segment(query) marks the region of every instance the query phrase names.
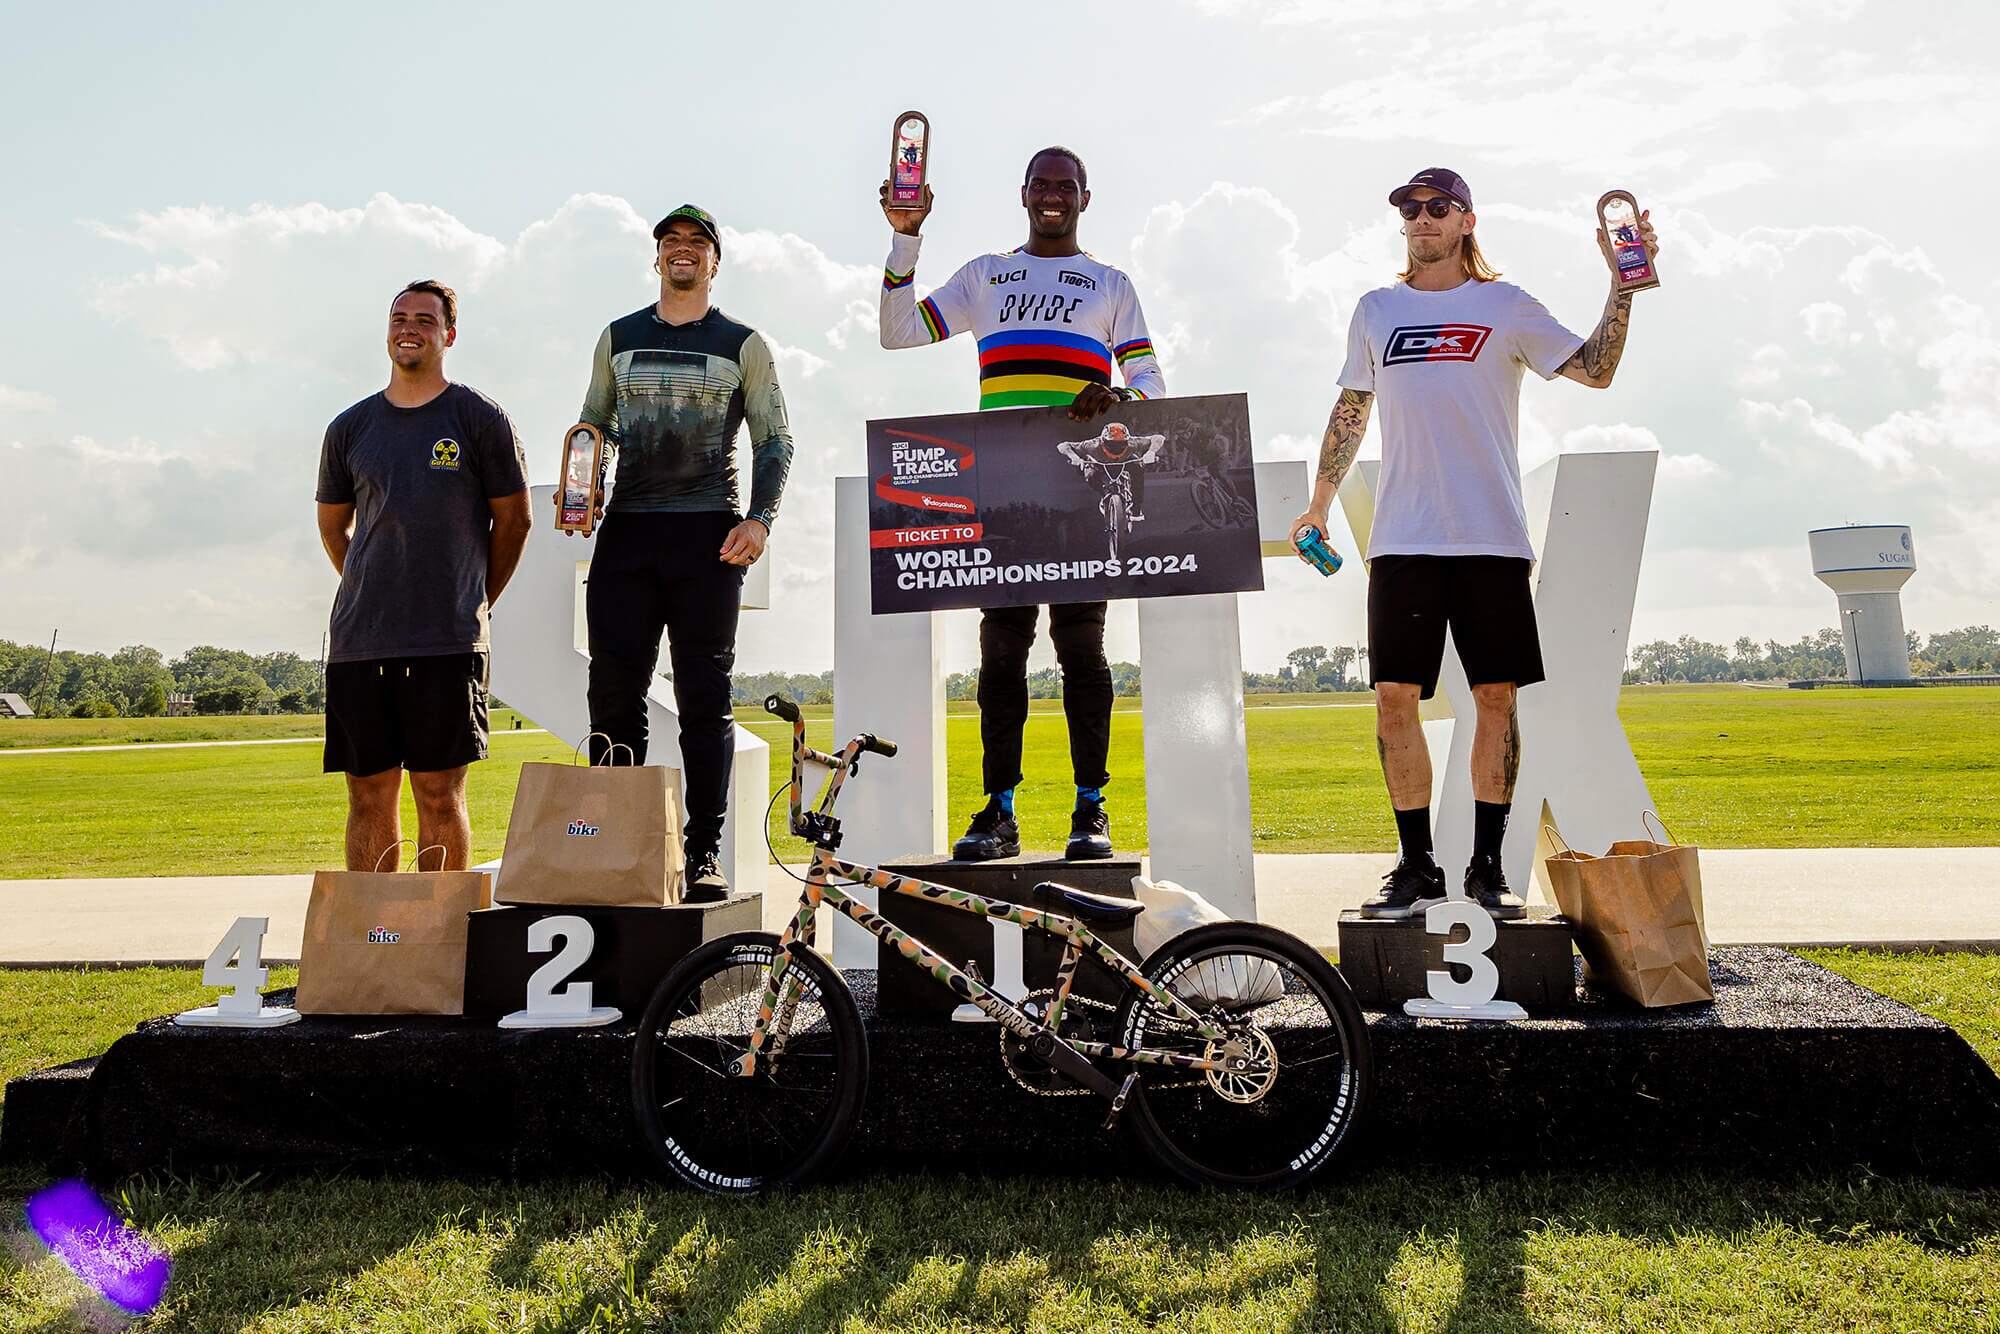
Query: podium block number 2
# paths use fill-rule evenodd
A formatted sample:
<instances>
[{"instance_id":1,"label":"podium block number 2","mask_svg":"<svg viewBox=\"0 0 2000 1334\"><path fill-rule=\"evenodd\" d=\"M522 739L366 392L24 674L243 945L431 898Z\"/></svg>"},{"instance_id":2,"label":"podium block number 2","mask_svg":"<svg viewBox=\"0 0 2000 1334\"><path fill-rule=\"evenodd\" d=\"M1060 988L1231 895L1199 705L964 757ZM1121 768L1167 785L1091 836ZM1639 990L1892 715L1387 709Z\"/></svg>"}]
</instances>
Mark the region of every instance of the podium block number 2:
<instances>
[{"instance_id":1,"label":"podium block number 2","mask_svg":"<svg viewBox=\"0 0 2000 1334\"><path fill-rule=\"evenodd\" d=\"M594 986L590 981L568 982L569 978L590 959L595 942L595 931L588 919L573 915L561 915L537 919L528 926L526 945L531 954L555 950L558 937L564 946L529 977L526 990L526 1008L503 1017L499 1022L502 1028L535 1028L596 1026L615 1022L622 1016L618 1008L593 1006Z\"/></svg>"}]
</instances>

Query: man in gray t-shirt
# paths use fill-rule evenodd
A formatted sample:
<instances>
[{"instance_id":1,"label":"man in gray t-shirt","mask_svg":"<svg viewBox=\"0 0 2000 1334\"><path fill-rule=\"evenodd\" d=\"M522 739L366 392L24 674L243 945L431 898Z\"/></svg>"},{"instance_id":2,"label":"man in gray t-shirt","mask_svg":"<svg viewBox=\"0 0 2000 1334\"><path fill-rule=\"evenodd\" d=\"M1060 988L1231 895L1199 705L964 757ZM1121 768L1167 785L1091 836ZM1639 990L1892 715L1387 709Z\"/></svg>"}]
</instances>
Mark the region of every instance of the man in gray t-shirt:
<instances>
[{"instance_id":1,"label":"man in gray t-shirt","mask_svg":"<svg viewBox=\"0 0 2000 1334\"><path fill-rule=\"evenodd\" d=\"M456 296L450 289L429 279L411 284L396 296L389 319L390 383L333 419L324 438L316 497L320 536L341 581L331 616L326 688L325 771L348 775L347 868L393 870L399 861L401 775L408 769L419 820L419 848L442 847L444 869L462 869L469 861L470 827L464 792L468 764L487 755L488 612L517 565L531 524L523 452L508 416L486 396L443 377L444 352L455 340Z\"/></svg>"}]
</instances>

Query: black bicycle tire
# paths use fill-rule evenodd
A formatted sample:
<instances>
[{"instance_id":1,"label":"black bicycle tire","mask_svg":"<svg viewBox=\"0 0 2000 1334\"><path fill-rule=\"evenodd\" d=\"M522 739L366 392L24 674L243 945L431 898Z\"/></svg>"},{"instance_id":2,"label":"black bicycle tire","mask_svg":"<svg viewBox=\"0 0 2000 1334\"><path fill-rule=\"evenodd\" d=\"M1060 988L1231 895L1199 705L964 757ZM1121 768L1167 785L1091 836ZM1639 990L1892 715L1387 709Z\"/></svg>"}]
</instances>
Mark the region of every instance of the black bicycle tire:
<instances>
[{"instance_id":1,"label":"black bicycle tire","mask_svg":"<svg viewBox=\"0 0 2000 1334\"><path fill-rule=\"evenodd\" d=\"M1114 491L1106 500L1106 509L1107 529L1109 536L1109 558L1114 561L1119 558L1120 544L1120 530L1124 517L1124 511L1121 496Z\"/></svg>"},{"instance_id":2,"label":"black bicycle tire","mask_svg":"<svg viewBox=\"0 0 2000 1334\"><path fill-rule=\"evenodd\" d=\"M1280 953L1318 984L1331 1004L1331 1013L1346 1035L1353 1080L1352 1094L1339 1127L1307 1166L1249 1177L1214 1171L1198 1163L1172 1143L1154 1115L1147 1099L1143 1075L1122 1118L1156 1161L1184 1181L1194 1185L1262 1189L1281 1189L1301 1187L1337 1158L1363 1116L1372 1086L1370 1037L1362 1011L1337 969L1319 952L1289 933L1259 923L1222 922L1190 930L1166 942L1148 957L1142 969L1149 980L1156 980L1185 956L1233 944L1252 944ZM1114 1029L1120 1042L1129 1042L1132 1011L1149 998L1135 989L1128 992L1118 1008Z\"/></svg>"},{"instance_id":3,"label":"black bicycle tire","mask_svg":"<svg viewBox=\"0 0 2000 1334\"><path fill-rule=\"evenodd\" d=\"M1219 489L1214 483L1197 480L1190 488L1190 497L1199 517L1210 528L1219 528L1224 526L1228 518L1227 504L1211 492L1211 488Z\"/></svg>"},{"instance_id":4,"label":"black bicycle tire","mask_svg":"<svg viewBox=\"0 0 2000 1334\"><path fill-rule=\"evenodd\" d=\"M775 953L779 937L765 932L739 932L706 943L685 956L657 985L638 1024L632 1060L632 1103L639 1137L654 1162L675 1180L708 1194L742 1196L758 1194L774 1186L797 1185L827 1167L850 1143L865 1100L869 1073L869 1046L859 1009L840 972L808 948L795 946L791 967L802 968L816 980L836 1043L850 1043L854 1059L839 1064L835 1102L820 1129L817 1143L790 1171L777 1178L757 1178L753 1185L721 1187L690 1172L665 1149L665 1135L653 1094L651 1075L654 1051L648 1036L658 1031L663 1014L687 992L690 979L699 980L714 971L714 963L749 945Z\"/></svg>"}]
</instances>

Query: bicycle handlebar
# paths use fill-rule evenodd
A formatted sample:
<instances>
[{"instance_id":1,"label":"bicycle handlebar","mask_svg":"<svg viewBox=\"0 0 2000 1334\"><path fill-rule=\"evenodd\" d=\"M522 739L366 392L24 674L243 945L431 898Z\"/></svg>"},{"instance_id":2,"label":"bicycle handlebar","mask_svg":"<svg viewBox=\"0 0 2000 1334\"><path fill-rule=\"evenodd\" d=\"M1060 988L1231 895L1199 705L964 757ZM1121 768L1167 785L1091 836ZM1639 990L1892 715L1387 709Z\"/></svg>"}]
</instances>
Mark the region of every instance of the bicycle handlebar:
<instances>
[{"instance_id":1,"label":"bicycle handlebar","mask_svg":"<svg viewBox=\"0 0 2000 1334\"><path fill-rule=\"evenodd\" d=\"M896 755L898 747L894 742L879 738L872 734L864 733L860 738L862 750L874 753L886 757L892 757Z\"/></svg>"},{"instance_id":2,"label":"bicycle handlebar","mask_svg":"<svg viewBox=\"0 0 2000 1334\"><path fill-rule=\"evenodd\" d=\"M801 716L797 705L785 697L774 694L766 697L764 704L766 711L784 720L795 724L800 721Z\"/></svg>"}]
</instances>

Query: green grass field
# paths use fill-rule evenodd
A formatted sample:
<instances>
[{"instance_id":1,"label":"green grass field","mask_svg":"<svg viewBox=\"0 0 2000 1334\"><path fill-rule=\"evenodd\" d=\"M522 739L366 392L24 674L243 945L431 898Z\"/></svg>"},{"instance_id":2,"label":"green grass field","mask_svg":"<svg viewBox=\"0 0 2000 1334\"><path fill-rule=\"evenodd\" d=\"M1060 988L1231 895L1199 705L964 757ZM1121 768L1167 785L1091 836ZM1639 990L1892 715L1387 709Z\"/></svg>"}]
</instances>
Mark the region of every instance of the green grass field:
<instances>
[{"instance_id":1,"label":"green grass field","mask_svg":"<svg viewBox=\"0 0 2000 1334\"><path fill-rule=\"evenodd\" d=\"M1798 691L1727 687L1628 688L1620 712L1658 806L1677 837L1705 847L1987 846L2000 837L2000 688ZM321 774L317 747L304 744L0 757L0 878L309 871L338 859L345 799L341 781ZM1367 696L1254 697L1247 709L1255 846L1264 852L1387 851L1394 833L1377 770ZM1017 800L1028 846L1060 847L1072 799L1065 727L1056 701L1039 701L1027 729L1026 781ZM513 732L497 725L492 760L473 768L470 784L477 858L498 856L520 763L565 759L569 749L546 735ZM1113 721L1111 812L1122 847L1140 846L1145 825L1141 723L1136 700L1121 700ZM970 704L954 705L947 724L953 828L979 805L977 716ZM786 727L757 710L743 710L741 719L772 744L770 791L782 782L788 761ZM108 722L81 721L0 725L75 730L103 744ZM819 708L808 731L815 746L832 743L830 709ZM238 719L245 732L301 719ZM779 850L792 861L802 845L783 838Z\"/></svg>"},{"instance_id":2,"label":"green grass field","mask_svg":"<svg viewBox=\"0 0 2000 1334\"><path fill-rule=\"evenodd\" d=\"M117 1208L172 1254L176 1270L166 1305L138 1331L742 1330L1395 1330L1412 1331L1785 1330L1990 1331L2000 1322L2000 1192L1860 1175L1772 1181L1691 1173L1554 1172L1480 1177L1376 1167L1298 1196L1228 1197L1139 1182L886 1176L732 1204L603 1178L538 1183L386 1180L325 1175L269 1180L139 1178L112 1190ZM113 972L0 972L0 1078L100 1050L138 1019L210 1000L192 969ZM1959 1026L1989 1062L2000 1063L2000 957L1878 956L1837 951L1812 957ZM80 1282L15 1230L0 1251L0 1329L52 1331L115 1329L127 1322L84 1301ZM31 1167L0 1168L8 1211L44 1180Z\"/></svg>"},{"instance_id":3,"label":"green grass field","mask_svg":"<svg viewBox=\"0 0 2000 1334\"><path fill-rule=\"evenodd\" d=\"M1619 709L1661 813L1679 838L1710 848L1809 848L1813 846L1976 846L1993 843L2000 828L2000 687L1941 690L1787 690L1694 686L1627 689ZM301 744L0 757L0 826L15 833L0 849L0 878L304 872L338 859L344 798L341 781L321 774L318 747ZM1395 843L1374 755L1374 715L1365 695L1253 697L1247 709L1252 819L1259 852L1385 852ZM1055 700L1039 700L1028 724L1027 781L1017 798L1027 845L1058 849L1069 830L1068 732ZM499 722L492 759L471 769L474 855L499 856L521 762L569 758L566 745ZM1137 846L1146 815L1138 701L1121 699L1112 722L1112 820L1123 847ZM953 828L978 805L978 717L970 704L954 704L947 726ZM742 710L742 720L772 745L770 791L785 779L786 728L759 710ZM158 721L234 725L232 741L299 725L298 717ZM63 721L38 725L44 745L68 727L102 745L108 723ZM833 744L830 710L815 708L808 733L817 747ZM786 837L777 846L790 861L803 847Z\"/></svg>"}]
</instances>

